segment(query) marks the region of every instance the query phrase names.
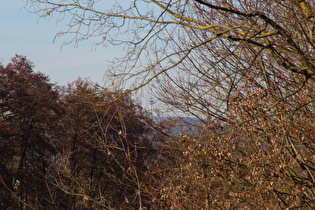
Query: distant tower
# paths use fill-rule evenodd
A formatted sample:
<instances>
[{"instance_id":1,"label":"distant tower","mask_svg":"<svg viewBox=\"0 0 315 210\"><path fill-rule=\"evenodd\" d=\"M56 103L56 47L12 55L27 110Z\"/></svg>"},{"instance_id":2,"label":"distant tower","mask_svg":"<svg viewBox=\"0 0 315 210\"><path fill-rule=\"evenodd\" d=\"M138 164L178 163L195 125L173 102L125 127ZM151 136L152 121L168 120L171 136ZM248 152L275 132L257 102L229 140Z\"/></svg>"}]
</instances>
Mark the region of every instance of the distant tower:
<instances>
[{"instance_id":1,"label":"distant tower","mask_svg":"<svg viewBox=\"0 0 315 210\"><path fill-rule=\"evenodd\" d=\"M154 99L153 98L152 96L149 100L149 103L151 107L151 113L153 116L153 106L155 103Z\"/></svg>"},{"instance_id":2,"label":"distant tower","mask_svg":"<svg viewBox=\"0 0 315 210\"><path fill-rule=\"evenodd\" d=\"M155 104L155 102L153 98L151 97L149 101L149 102L151 106Z\"/></svg>"}]
</instances>

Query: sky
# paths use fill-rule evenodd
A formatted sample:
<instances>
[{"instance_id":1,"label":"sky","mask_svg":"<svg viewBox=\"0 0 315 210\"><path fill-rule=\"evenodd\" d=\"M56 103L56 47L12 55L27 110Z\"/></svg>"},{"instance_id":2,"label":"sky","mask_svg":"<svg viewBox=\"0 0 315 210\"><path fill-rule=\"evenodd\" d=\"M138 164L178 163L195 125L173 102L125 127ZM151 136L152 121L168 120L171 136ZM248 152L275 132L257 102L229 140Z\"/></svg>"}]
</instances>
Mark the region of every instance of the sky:
<instances>
[{"instance_id":1,"label":"sky","mask_svg":"<svg viewBox=\"0 0 315 210\"><path fill-rule=\"evenodd\" d=\"M93 43L88 41L80 44L76 48L73 44L67 45L62 47L62 43L67 40L60 36L54 43L54 38L57 33L65 29L66 22L57 24L55 20L40 19L34 14L27 12L23 7L25 4L25 0L2 0L0 11L0 63L6 65L15 54L26 56L35 66L34 71L39 71L49 76L51 82L56 83L60 85L64 85L75 80L79 77L84 78L88 78L92 81L101 84L108 82L104 76L110 62L116 57L120 57L125 54L118 48L111 47L107 48L100 47L93 48Z\"/></svg>"}]
</instances>

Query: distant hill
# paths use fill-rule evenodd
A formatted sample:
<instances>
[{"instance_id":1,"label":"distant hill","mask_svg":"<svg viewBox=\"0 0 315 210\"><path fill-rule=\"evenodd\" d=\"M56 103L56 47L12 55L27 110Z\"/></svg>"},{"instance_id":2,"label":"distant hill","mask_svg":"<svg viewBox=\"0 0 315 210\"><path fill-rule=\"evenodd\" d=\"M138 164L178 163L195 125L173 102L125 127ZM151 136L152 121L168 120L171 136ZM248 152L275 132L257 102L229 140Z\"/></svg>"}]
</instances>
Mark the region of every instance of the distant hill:
<instances>
[{"instance_id":1,"label":"distant hill","mask_svg":"<svg viewBox=\"0 0 315 210\"><path fill-rule=\"evenodd\" d=\"M186 135L198 135L199 133L198 131L202 125L202 123L198 118L190 117L157 117L159 116L153 117L153 119L155 122L167 122L171 124L172 125L170 129L171 133L169 134L176 136L181 135L179 134Z\"/></svg>"}]
</instances>

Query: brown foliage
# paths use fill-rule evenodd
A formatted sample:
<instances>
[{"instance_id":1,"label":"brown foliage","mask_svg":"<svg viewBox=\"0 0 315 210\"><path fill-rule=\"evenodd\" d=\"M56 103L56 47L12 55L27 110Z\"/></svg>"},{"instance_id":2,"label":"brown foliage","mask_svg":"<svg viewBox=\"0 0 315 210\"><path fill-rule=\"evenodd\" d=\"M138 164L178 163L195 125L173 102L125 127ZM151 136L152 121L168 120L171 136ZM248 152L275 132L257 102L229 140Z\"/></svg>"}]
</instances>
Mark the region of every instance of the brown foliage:
<instances>
[{"instance_id":1,"label":"brown foliage","mask_svg":"<svg viewBox=\"0 0 315 210\"><path fill-rule=\"evenodd\" d=\"M22 56L16 55L6 67L0 67L0 159L1 175L0 192L0 208L24 208L32 206L38 208L42 208L49 203L51 199L45 179L53 162L52 157L56 155L55 142L59 135L58 130L58 121L62 111L59 104L59 94L49 82L47 77L40 73L34 73L32 63Z\"/></svg>"},{"instance_id":2,"label":"brown foliage","mask_svg":"<svg viewBox=\"0 0 315 210\"><path fill-rule=\"evenodd\" d=\"M148 125L150 122L149 118L142 113L141 107L134 104L129 95L123 95L119 92L113 92L81 80L78 80L67 88L65 96L65 100L66 114L63 120L67 137L62 148L60 169L55 174L55 183L62 191L71 196L67 204L67 208L75 209L84 207L93 208L122 208L137 209L149 205L148 200L151 195L150 185L149 187L151 177L147 174L156 152L152 145L152 130Z\"/></svg>"},{"instance_id":3,"label":"brown foliage","mask_svg":"<svg viewBox=\"0 0 315 210\"><path fill-rule=\"evenodd\" d=\"M268 208L314 208L315 193L314 188L314 99L315 50L314 27L314 1L306 0L220 0L164 1L154 0L132 1L128 4L116 5L106 11L100 1L60 1L30 0L29 2L40 16L50 16L53 12L72 15L67 32L75 33L74 42L100 35L98 43L127 44L127 55L114 68L114 78L140 78L141 83L135 83L134 90L153 84L156 96L178 114L194 116L202 122L199 135L183 136L159 144L163 156L158 163L161 168L151 168L151 174L156 174L160 183L160 191L156 196L163 208L188 209L216 209L235 208L245 209ZM124 135L117 137L121 143L127 138L127 126L118 128L106 127L112 135L120 131ZM126 144L109 142L109 147L104 152L120 148ZM120 125L125 115L120 115L113 125ZM86 128L93 130L89 120ZM91 135L87 138L98 139L97 135ZM113 200L108 206L117 205ZM85 135L90 133L79 129ZM102 120L98 123L103 128ZM126 169L119 174L125 174ZM94 105L92 110L97 110Z\"/></svg>"}]
</instances>

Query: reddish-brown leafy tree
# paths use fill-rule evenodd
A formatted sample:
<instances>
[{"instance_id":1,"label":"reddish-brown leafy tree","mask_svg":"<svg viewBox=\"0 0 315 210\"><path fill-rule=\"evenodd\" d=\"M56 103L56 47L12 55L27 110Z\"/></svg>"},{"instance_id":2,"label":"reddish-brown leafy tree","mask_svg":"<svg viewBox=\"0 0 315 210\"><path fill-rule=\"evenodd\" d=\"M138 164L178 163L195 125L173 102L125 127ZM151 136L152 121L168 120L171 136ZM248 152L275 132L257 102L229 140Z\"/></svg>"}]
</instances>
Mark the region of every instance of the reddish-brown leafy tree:
<instances>
[{"instance_id":1,"label":"reddish-brown leafy tree","mask_svg":"<svg viewBox=\"0 0 315 210\"><path fill-rule=\"evenodd\" d=\"M59 119L61 112L59 102L59 94L49 82L48 78L42 74L33 72L34 65L24 57L17 54L6 67L0 66L0 161L0 208L11 208L15 209L34 208L40 209L46 206L51 206L52 198L49 185L46 181L46 177L56 155L55 144L59 139L58 134Z\"/></svg>"},{"instance_id":2,"label":"reddish-brown leafy tree","mask_svg":"<svg viewBox=\"0 0 315 210\"><path fill-rule=\"evenodd\" d=\"M71 209L84 208L121 208L136 209L151 205L153 180L149 173L151 167L156 155L156 151L153 146L154 136L153 130L149 126L152 122L143 113L141 107L135 104L131 99L129 95L121 95L121 92L103 89L96 85L80 80L78 80L66 89L64 99L66 114L62 120L65 127L65 134L67 137L63 143L60 166L54 174L55 180L55 185L59 187L68 197L66 206Z\"/></svg>"}]
</instances>

